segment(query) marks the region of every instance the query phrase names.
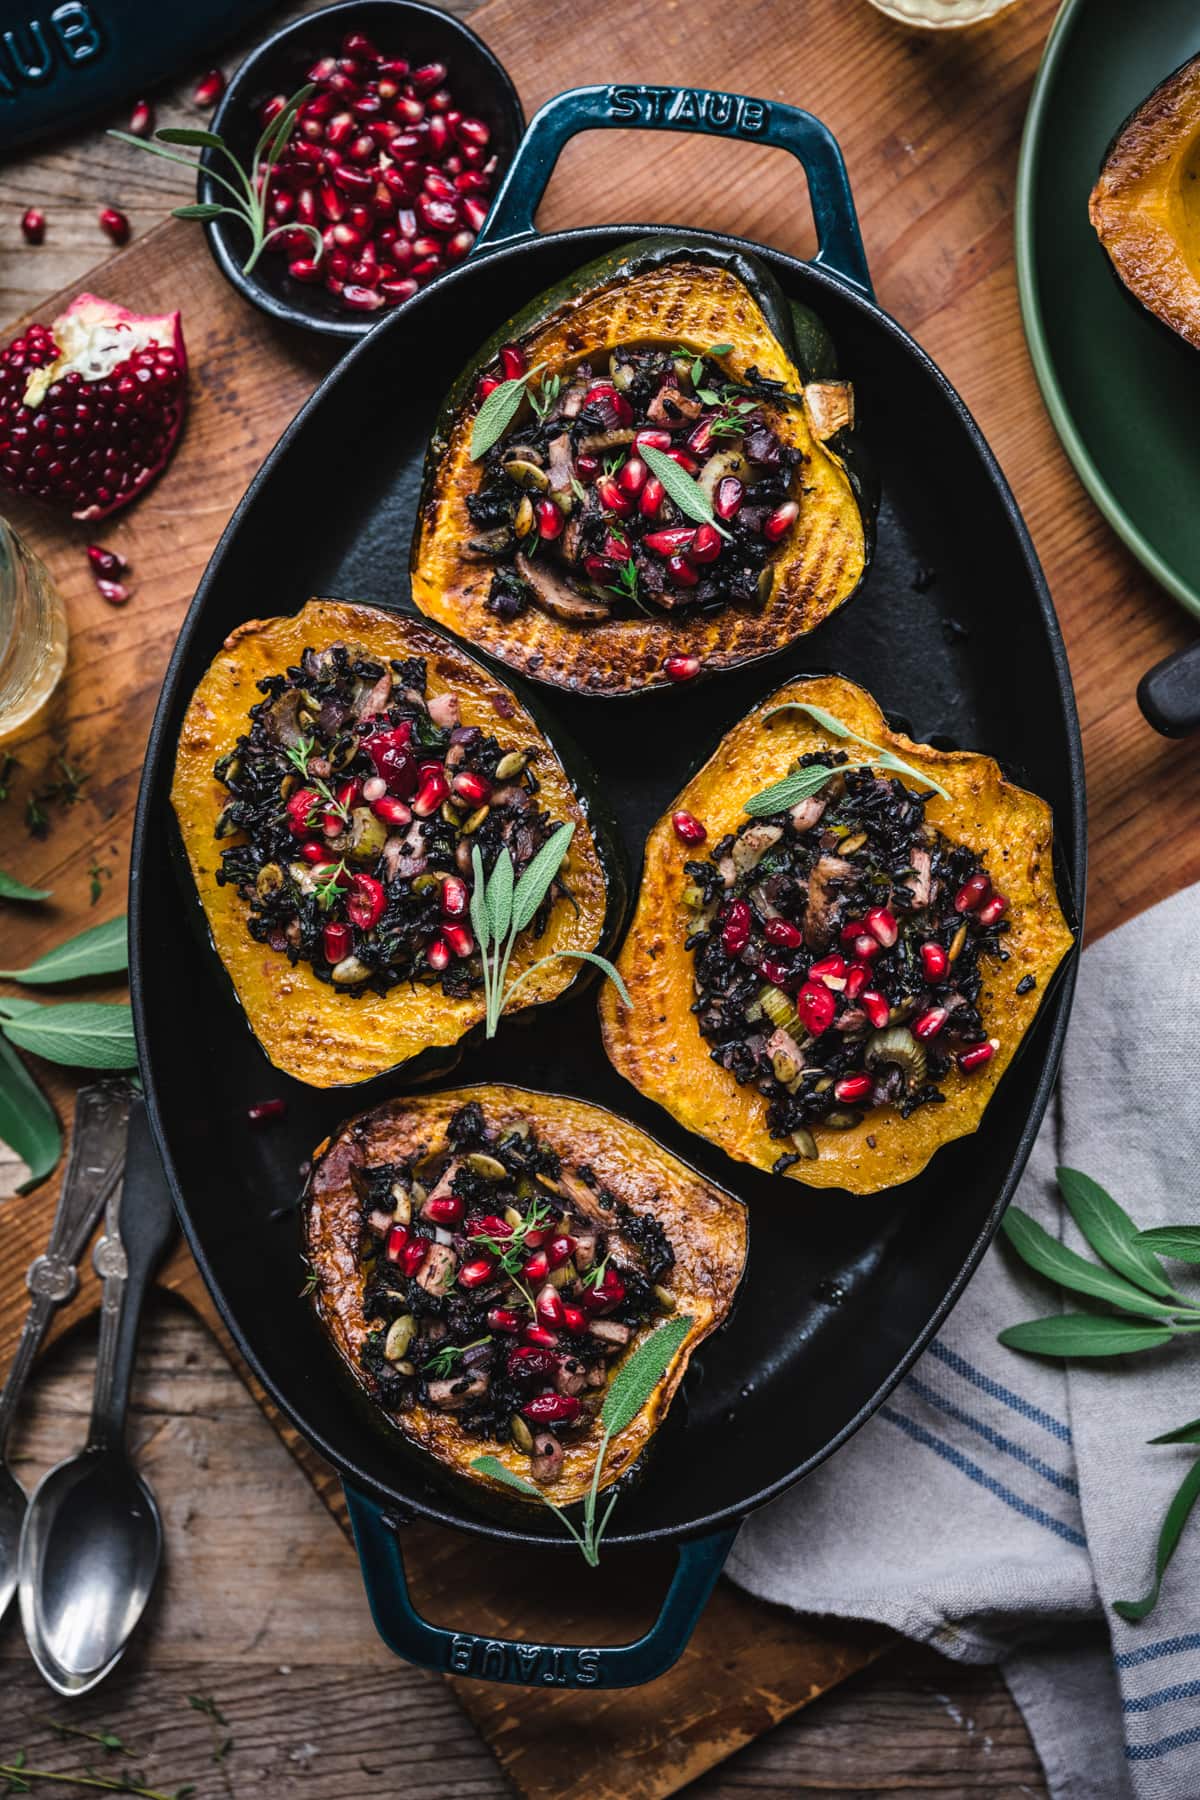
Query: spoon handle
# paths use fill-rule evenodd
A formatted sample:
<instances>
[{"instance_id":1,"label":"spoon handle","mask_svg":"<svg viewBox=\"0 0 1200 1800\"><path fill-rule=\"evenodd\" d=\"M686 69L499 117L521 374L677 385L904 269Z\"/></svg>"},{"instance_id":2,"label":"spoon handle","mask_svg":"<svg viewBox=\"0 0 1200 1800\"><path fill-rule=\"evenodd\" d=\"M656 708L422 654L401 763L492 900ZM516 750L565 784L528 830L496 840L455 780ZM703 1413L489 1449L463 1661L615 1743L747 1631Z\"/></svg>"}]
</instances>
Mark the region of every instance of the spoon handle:
<instances>
[{"instance_id":1,"label":"spoon handle","mask_svg":"<svg viewBox=\"0 0 1200 1800\"><path fill-rule=\"evenodd\" d=\"M142 1303L149 1283L173 1233L174 1215L171 1196L152 1137L143 1102L139 1098L131 1106L124 1178L120 1195L109 1201L106 1234L96 1246L95 1265L104 1282L92 1412L88 1440L89 1448L122 1447Z\"/></svg>"},{"instance_id":2,"label":"spoon handle","mask_svg":"<svg viewBox=\"0 0 1200 1800\"><path fill-rule=\"evenodd\" d=\"M77 1286L76 1264L101 1211L120 1178L131 1092L128 1082L110 1080L86 1085L77 1094L70 1154L46 1251L31 1264L25 1281L32 1297L8 1374L0 1394L0 1453L2 1457L10 1426L34 1360L54 1309L74 1296Z\"/></svg>"}]
</instances>

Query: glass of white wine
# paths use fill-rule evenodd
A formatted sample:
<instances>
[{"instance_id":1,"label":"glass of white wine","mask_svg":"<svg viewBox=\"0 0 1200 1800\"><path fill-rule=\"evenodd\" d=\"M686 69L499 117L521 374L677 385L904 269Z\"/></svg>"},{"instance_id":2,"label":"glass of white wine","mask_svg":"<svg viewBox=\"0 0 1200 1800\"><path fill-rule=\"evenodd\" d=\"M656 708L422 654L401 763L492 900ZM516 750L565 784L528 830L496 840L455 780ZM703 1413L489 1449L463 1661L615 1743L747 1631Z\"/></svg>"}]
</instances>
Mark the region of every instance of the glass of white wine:
<instances>
[{"instance_id":1,"label":"glass of white wine","mask_svg":"<svg viewBox=\"0 0 1200 1800\"><path fill-rule=\"evenodd\" d=\"M949 29L971 25L993 17L1013 4L1015 0L871 0L871 4L890 18L914 27L928 29Z\"/></svg>"},{"instance_id":2,"label":"glass of white wine","mask_svg":"<svg viewBox=\"0 0 1200 1800\"><path fill-rule=\"evenodd\" d=\"M64 604L46 569L9 524L0 517L0 745L13 741L32 727L60 681L66 663L68 631Z\"/></svg>"}]
</instances>

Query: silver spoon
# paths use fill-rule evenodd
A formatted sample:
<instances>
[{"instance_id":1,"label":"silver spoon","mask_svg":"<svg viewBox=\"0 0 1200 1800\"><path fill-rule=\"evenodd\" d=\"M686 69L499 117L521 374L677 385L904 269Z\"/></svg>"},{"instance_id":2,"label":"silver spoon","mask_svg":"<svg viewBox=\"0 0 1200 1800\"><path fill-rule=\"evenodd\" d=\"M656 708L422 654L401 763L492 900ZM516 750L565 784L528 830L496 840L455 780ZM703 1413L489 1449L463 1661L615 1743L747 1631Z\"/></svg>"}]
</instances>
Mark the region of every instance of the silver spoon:
<instances>
[{"instance_id":1,"label":"silver spoon","mask_svg":"<svg viewBox=\"0 0 1200 1800\"><path fill-rule=\"evenodd\" d=\"M62 1695L79 1695L98 1684L119 1660L152 1592L162 1556L162 1525L153 1494L130 1460L125 1443L125 1422L142 1300L174 1226L172 1204L141 1101L131 1108L124 1182L120 1195L109 1200L105 1234L93 1257L104 1284L92 1415L86 1448L45 1475L31 1498L21 1534L18 1559L21 1615L29 1648L43 1677Z\"/></svg>"},{"instance_id":2,"label":"silver spoon","mask_svg":"<svg viewBox=\"0 0 1200 1800\"><path fill-rule=\"evenodd\" d=\"M80 1089L76 1100L71 1150L46 1251L32 1263L25 1279L32 1298L0 1398L0 1618L4 1614L17 1585L19 1539L28 1504L25 1492L4 1460L8 1437L31 1368L55 1308L73 1297L78 1285L76 1264L102 1210L118 1182L124 1157L131 1088L124 1080L95 1083Z\"/></svg>"}]
</instances>

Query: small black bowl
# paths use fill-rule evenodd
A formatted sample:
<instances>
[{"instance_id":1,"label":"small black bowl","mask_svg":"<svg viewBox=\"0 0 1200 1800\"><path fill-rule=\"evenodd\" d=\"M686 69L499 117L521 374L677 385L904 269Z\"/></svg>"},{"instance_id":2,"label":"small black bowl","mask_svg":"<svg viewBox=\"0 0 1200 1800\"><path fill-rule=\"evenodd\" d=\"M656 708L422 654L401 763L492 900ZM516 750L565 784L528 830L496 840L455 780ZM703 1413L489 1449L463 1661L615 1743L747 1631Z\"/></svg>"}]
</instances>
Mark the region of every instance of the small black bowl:
<instances>
[{"instance_id":1,"label":"small black bowl","mask_svg":"<svg viewBox=\"0 0 1200 1800\"><path fill-rule=\"evenodd\" d=\"M492 130L490 147L499 158L497 185L525 129L524 115L516 90L504 67L475 33L451 14L417 0L347 0L299 18L264 41L234 73L210 125L248 169L261 129L258 110L274 93L290 95L305 84L307 72L320 56L336 54L346 33L361 30L386 52L405 57L414 67L434 60L448 65L448 82L465 112L483 119ZM266 252L247 276L241 267L249 251L248 231L234 219L220 218L204 225L210 249L222 273L248 300L275 319L349 344L389 314L383 311L357 316L344 311L322 285L299 284L287 274L287 258ZM210 148L202 154L197 196L203 202L222 202L228 195L211 177L211 169L228 174L226 160Z\"/></svg>"}]
</instances>

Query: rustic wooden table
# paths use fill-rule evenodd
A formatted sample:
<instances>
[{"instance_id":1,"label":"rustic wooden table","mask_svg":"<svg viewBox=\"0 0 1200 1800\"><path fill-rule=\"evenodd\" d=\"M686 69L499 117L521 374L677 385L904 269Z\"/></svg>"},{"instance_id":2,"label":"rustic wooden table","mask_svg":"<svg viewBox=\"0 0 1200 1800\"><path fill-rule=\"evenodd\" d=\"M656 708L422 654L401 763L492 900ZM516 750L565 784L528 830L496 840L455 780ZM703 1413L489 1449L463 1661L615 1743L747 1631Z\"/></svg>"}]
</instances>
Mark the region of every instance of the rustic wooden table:
<instances>
[{"instance_id":1,"label":"rustic wooden table","mask_svg":"<svg viewBox=\"0 0 1200 1800\"><path fill-rule=\"evenodd\" d=\"M133 1430L139 1458L164 1508L170 1560L149 1621L119 1673L93 1698L65 1709L34 1675L14 1617L0 1631L0 1764L22 1749L34 1766L60 1770L93 1760L126 1774L136 1766L164 1794L192 1780L198 1800L219 1796L377 1796L403 1789L415 1800L500 1795L508 1791L500 1769L441 1681L397 1667L371 1631L354 1556L211 1338L190 1316L162 1301L150 1318L135 1397ZM697 1782L689 1791L712 1800L752 1792L763 1800L804 1795L986 1794L993 1800L1046 1793L1040 1771L1019 1716L994 1672L963 1670L928 1653L901 1648ZM13 317L82 276L108 249L95 220L100 205L120 203L140 235L189 193L185 174L151 158L134 158L95 127L11 163L0 177L0 316ZM90 1390L95 1335L87 1328L55 1351L39 1383L36 1408L14 1442L17 1472L26 1484L81 1440ZM133 1764L55 1728L63 1720L84 1731L112 1727L137 1753ZM158 100L159 123L195 123L188 80ZM23 246L17 220L30 202L48 213L47 241L37 250ZM853 37L857 10L847 4L837 27ZM526 0L530 31L543 0ZM233 45L220 60L232 67L244 46Z\"/></svg>"}]
</instances>

